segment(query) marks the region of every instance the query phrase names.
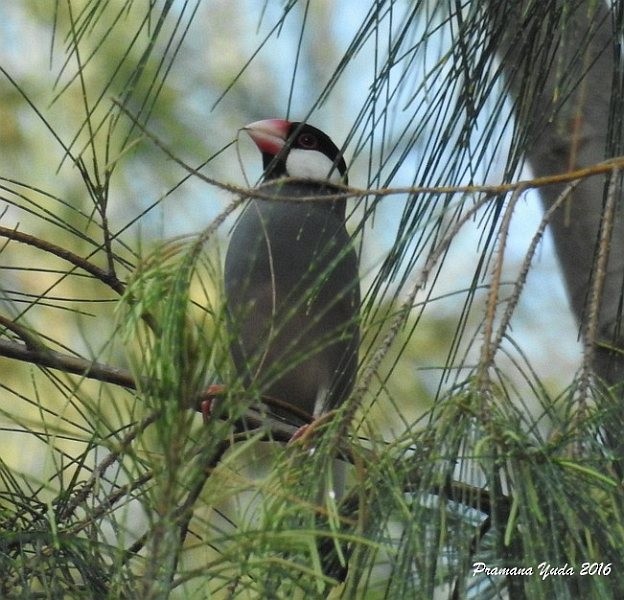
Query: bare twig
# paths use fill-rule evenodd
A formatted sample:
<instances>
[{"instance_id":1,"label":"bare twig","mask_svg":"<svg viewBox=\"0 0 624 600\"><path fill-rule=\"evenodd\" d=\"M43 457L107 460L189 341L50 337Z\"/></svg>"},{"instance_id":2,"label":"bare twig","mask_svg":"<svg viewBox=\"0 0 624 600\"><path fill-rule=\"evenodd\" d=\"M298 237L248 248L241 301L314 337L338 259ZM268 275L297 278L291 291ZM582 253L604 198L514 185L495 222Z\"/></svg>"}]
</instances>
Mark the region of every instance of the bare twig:
<instances>
[{"instance_id":1,"label":"bare twig","mask_svg":"<svg viewBox=\"0 0 624 600\"><path fill-rule=\"evenodd\" d=\"M498 302L506 247L510 224L517 202L526 188L518 187L514 191L505 210L499 231L499 245L487 296L483 336L480 361L480 376L483 380L488 378L488 373L493 361L497 347L492 342L496 312Z\"/></svg>"},{"instance_id":2,"label":"bare twig","mask_svg":"<svg viewBox=\"0 0 624 600\"><path fill-rule=\"evenodd\" d=\"M607 274L607 267L616 212L619 202L619 188L620 172L618 167L612 171L600 226L597 253L588 302L588 306L583 338L583 374L579 389L579 408L581 412L585 409L587 391L593 370L596 346L598 339L598 333L601 303L604 291L604 285Z\"/></svg>"},{"instance_id":3,"label":"bare twig","mask_svg":"<svg viewBox=\"0 0 624 600\"><path fill-rule=\"evenodd\" d=\"M504 194L520 189L532 189L569 182L594 176L605 174L624 167L624 155L585 167L557 174L495 185L435 186L417 186L374 189L363 189L337 184L331 185L341 191L334 195L323 195L321 201L337 200L352 197L405 195L426 194L440 195L457 194L484 194L490 196ZM217 188L237 194L245 198L250 197L265 199L275 198L275 194L262 194L262 187L250 188L220 181L207 176L177 157L157 136L146 129L119 101L113 100L120 110L140 128L146 137L150 140L168 157L190 174ZM319 201L319 196L302 196L295 199L297 201ZM282 182L296 181L296 178L282 178Z\"/></svg>"},{"instance_id":4,"label":"bare twig","mask_svg":"<svg viewBox=\"0 0 624 600\"><path fill-rule=\"evenodd\" d=\"M107 469L115 463L126 451L132 442L151 424L153 424L160 414L156 412L149 415L133 426L130 432L125 435L116 449L108 454L105 458L100 461L88 480L83 484L72 491L72 497L59 513L56 519L61 523L72 517L77 508L87 499L98 482L104 475Z\"/></svg>"},{"instance_id":5,"label":"bare twig","mask_svg":"<svg viewBox=\"0 0 624 600\"><path fill-rule=\"evenodd\" d=\"M531 264L539 243L543 238L546 228L549 224L555 212L560 209L563 203L570 198L572 193L582 180L575 180L567 186L543 215L539 225L533 237L525 254L523 262L521 266L519 274L514 284L514 289L507 301L505 311L503 315L492 344L494 351L498 349L508 328L526 281L530 268Z\"/></svg>"},{"instance_id":6,"label":"bare twig","mask_svg":"<svg viewBox=\"0 0 624 600\"><path fill-rule=\"evenodd\" d=\"M108 286L120 295L124 293L125 287L123 283L118 279L114 273L107 272L89 261L66 249L57 245L37 237L12 229L4 227L0 227L0 236L9 239L32 246L58 257L87 272L95 277L100 281Z\"/></svg>"},{"instance_id":7,"label":"bare twig","mask_svg":"<svg viewBox=\"0 0 624 600\"><path fill-rule=\"evenodd\" d=\"M38 350L42 349L42 345L40 341L29 329L18 323L0 314L0 326L5 328L11 331L21 339L29 350Z\"/></svg>"},{"instance_id":8,"label":"bare twig","mask_svg":"<svg viewBox=\"0 0 624 600\"><path fill-rule=\"evenodd\" d=\"M22 361L41 366L60 370L64 372L121 386L130 389L136 389L136 383L130 371L120 368L54 351L40 346L34 349L25 344L4 339L0 339L0 356Z\"/></svg>"},{"instance_id":9,"label":"bare twig","mask_svg":"<svg viewBox=\"0 0 624 600\"><path fill-rule=\"evenodd\" d=\"M397 310L386 334L367 364L365 369L356 387L347 403L348 407L343 423L345 430L350 424L353 416L357 410L369 388L372 380L381 363L391 347L409 315L419 291L423 289L427 282L431 272L460 230L490 199L487 195L476 203L457 221L446 235L431 252L421 272L406 299Z\"/></svg>"}]
</instances>

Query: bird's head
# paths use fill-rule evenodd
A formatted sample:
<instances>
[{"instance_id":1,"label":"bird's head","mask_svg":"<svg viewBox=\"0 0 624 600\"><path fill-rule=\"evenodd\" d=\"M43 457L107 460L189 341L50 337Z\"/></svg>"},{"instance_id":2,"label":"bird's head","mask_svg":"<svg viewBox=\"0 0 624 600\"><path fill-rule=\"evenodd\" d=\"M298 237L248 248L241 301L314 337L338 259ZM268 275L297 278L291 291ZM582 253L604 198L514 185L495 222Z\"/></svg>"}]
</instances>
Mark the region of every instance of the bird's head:
<instances>
[{"instance_id":1,"label":"bird's head","mask_svg":"<svg viewBox=\"0 0 624 600\"><path fill-rule=\"evenodd\" d=\"M286 177L319 180L327 180L333 183L347 184L347 170L345 161L339 149L327 134L311 125L279 119L268 119L252 123L243 128L250 136L262 153L265 180Z\"/></svg>"}]
</instances>

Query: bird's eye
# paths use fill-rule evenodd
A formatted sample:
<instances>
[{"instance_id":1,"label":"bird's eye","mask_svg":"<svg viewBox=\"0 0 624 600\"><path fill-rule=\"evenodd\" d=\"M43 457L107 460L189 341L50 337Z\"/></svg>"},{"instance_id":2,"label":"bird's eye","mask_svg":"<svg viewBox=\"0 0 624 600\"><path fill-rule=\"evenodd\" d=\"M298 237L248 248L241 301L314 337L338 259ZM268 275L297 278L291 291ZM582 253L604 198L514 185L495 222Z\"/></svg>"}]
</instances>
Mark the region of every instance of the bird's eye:
<instances>
[{"instance_id":1,"label":"bird's eye","mask_svg":"<svg viewBox=\"0 0 624 600\"><path fill-rule=\"evenodd\" d=\"M318 143L317 138L313 134L307 133L302 133L297 139L298 146L305 149L313 149L317 148Z\"/></svg>"}]
</instances>

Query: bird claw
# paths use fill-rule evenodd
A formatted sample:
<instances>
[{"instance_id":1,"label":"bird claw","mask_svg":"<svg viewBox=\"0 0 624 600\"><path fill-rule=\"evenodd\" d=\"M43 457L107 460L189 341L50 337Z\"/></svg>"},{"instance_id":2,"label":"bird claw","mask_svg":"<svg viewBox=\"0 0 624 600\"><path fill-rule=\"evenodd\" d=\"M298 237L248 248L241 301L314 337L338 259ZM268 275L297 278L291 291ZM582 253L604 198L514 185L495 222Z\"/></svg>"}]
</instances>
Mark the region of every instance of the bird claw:
<instances>
[{"instance_id":1,"label":"bird claw","mask_svg":"<svg viewBox=\"0 0 624 600\"><path fill-rule=\"evenodd\" d=\"M298 428L293 434L288 442L288 446L294 443L298 440L308 436L306 434L310 428L314 425L314 421L313 423L303 425Z\"/></svg>"},{"instance_id":2,"label":"bird claw","mask_svg":"<svg viewBox=\"0 0 624 600\"><path fill-rule=\"evenodd\" d=\"M292 435L288 443L290 445L300 440L305 441L309 439L315 432L317 430L327 424L332 419L335 414L335 411L331 411L319 417L315 418L312 422L299 427Z\"/></svg>"},{"instance_id":3,"label":"bird claw","mask_svg":"<svg viewBox=\"0 0 624 600\"><path fill-rule=\"evenodd\" d=\"M204 391L201 397L199 408L203 418L204 423L208 424L212 418L219 400L220 400L219 396L223 396L225 394L226 390L225 386L218 384L212 384Z\"/></svg>"}]
</instances>

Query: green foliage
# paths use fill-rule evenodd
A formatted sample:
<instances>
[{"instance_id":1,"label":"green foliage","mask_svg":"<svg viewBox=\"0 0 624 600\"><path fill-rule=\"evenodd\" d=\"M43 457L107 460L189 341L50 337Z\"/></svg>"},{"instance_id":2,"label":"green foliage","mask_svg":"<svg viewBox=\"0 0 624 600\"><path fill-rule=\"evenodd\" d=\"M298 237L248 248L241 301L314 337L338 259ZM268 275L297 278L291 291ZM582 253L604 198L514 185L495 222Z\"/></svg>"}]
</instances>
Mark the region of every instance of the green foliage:
<instances>
[{"instance_id":1,"label":"green foliage","mask_svg":"<svg viewBox=\"0 0 624 600\"><path fill-rule=\"evenodd\" d=\"M1 67L2 137L2 261L0 418L4 435L0 472L0 596L4 598L548 598L616 598L624 586L624 530L621 484L602 431L622 406L616 390L604 388L584 363L576 372L535 364L514 332L527 279L548 221L547 214L512 269L507 246L510 222L528 184L486 189L475 186L493 171L504 152L504 181L515 181L534 108L530 96L515 107L520 120L513 125L495 53L501 34L483 3L450 6L420 2L372 2L342 44L329 35L341 3L251 3L260 33L252 38L248 13L229 3L68 1L0 9L14 22L45 32L46 49L30 69ZM423 188L373 194L353 192L355 209L348 223L362 249L364 292L359 377L351 399L298 440L285 445L295 428L287 419L272 417L255 393L248 393L231 369L221 290L220 245L243 198L224 204L221 194L239 191L222 159L237 163L230 142L237 127L282 104L257 82L302 105L298 119L332 103L363 78L367 92L355 108L334 102L354 159L350 180L375 188L407 183ZM552 36L567 15L530 2L528 11L546 11L534 50L538 57L550 56ZM397 228L382 236L385 202L401 204ZM522 80L533 91L552 65L543 59ZM215 382L227 385L213 400L211 418L203 420L198 412ZM573 568L574 574L540 576L540 564ZM470 257L469 274L450 268L458 253ZM376 236L387 243L382 256L366 262ZM240 26L241 36L227 61L231 32ZM277 63L260 50L266 45L288 61ZM200 183L202 217L191 199ZM578 82L562 72L562 91ZM313 44L323 33L336 44ZM472 226L479 232L467 241L461 237ZM167 240L179 227L193 232ZM504 574L513 569L532 569L532 574ZM486 564L490 572L475 573L475 564ZM291 69L285 80L276 64Z\"/></svg>"}]
</instances>

